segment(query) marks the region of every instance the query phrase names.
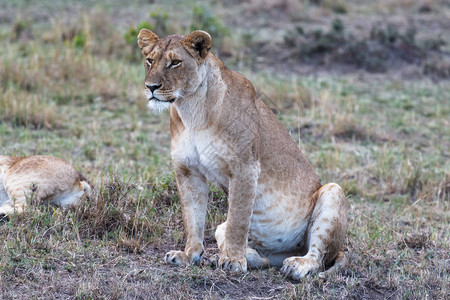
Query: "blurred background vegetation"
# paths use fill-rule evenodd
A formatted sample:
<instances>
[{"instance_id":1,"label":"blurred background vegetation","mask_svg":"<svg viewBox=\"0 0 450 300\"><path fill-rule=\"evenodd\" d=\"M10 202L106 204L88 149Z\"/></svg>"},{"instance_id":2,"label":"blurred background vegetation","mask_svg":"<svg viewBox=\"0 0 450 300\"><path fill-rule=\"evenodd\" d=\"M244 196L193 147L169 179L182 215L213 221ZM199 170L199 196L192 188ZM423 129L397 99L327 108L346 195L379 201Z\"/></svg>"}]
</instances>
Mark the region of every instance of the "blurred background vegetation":
<instances>
[{"instance_id":1,"label":"blurred background vegetation","mask_svg":"<svg viewBox=\"0 0 450 300\"><path fill-rule=\"evenodd\" d=\"M275 297L294 298L377 298L442 299L448 294L450 233L449 228L450 150L450 5L445 0L347 0L143 1L102 0L98 1L0 0L0 154L17 155L47 154L59 156L71 162L95 184L97 191L93 198L70 210L32 210L22 217L13 218L0 224L0 299L14 299L40 295L44 298L110 299L137 298L225 298ZM170 140L168 114L155 115L147 111L144 93L144 63L136 43L137 32L145 26L159 35L184 34L197 29L208 31L213 37L212 52L233 69L242 73L253 82L260 98L271 108L309 159L324 182L335 181L343 186L349 201L350 226L346 246L351 262L346 270L325 281L316 278L294 283L282 277L277 270L253 271L248 274L232 276L204 267L181 270L171 268L161 263L165 250L182 248L184 238L180 206L173 178L169 152ZM206 256L216 251L213 235L215 227L226 219L226 194L211 185L206 237Z\"/></svg>"}]
</instances>

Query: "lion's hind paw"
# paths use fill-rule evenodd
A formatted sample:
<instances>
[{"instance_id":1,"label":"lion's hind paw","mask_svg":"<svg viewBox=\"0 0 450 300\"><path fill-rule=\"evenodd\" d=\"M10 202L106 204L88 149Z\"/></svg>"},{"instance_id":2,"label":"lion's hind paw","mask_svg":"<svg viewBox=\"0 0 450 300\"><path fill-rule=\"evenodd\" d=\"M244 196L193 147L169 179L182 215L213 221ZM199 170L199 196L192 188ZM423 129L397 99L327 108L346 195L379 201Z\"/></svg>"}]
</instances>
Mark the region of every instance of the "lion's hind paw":
<instances>
[{"instance_id":1,"label":"lion's hind paw","mask_svg":"<svg viewBox=\"0 0 450 300\"><path fill-rule=\"evenodd\" d=\"M281 272L295 280L298 280L312 274L316 273L320 266L316 259L309 257L291 257L284 260L283 265L281 269Z\"/></svg>"}]
</instances>

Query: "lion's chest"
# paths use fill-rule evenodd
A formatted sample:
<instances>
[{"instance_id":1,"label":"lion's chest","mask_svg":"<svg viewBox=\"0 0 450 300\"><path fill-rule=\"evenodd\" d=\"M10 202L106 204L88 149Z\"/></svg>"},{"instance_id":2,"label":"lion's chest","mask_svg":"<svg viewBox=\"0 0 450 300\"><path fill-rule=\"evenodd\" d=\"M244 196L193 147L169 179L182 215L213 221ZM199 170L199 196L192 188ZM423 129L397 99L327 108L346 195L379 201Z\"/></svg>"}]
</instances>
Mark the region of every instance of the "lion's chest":
<instances>
[{"instance_id":1,"label":"lion's chest","mask_svg":"<svg viewBox=\"0 0 450 300\"><path fill-rule=\"evenodd\" d=\"M227 158L228 148L218 137L214 136L212 132L207 130L199 131L193 131L185 130L177 139L172 146L172 150L171 152L174 163L180 163L182 164L192 171L196 171L205 176L207 180L219 186L227 188L228 186L228 179L226 175L223 171L227 163Z\"/></svg>"}]
</instances>

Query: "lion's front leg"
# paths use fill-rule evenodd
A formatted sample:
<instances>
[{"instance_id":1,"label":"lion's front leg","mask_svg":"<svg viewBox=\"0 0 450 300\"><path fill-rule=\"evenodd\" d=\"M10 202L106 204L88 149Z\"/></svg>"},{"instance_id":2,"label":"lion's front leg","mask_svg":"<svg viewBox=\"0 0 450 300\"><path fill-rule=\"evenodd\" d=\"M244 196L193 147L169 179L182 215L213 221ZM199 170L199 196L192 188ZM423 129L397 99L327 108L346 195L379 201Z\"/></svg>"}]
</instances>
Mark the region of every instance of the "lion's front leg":
<instances>
[{"instance_id":1,"label":"lion's front leg","mask_svg":"<svg viewBox=\"0 0 450 300\"><path fill-rule=\"evenodd\" d=\"M192 263L196 265L200 263L203 252L204 227L207 207L208 187L205 177L199 174L196 174L184 167L175 167L175 176L178 190L182 206L182 210L183 218L187 240L184 251L170 251L165 256L165 261L168 263L181 266L185 266Z\"/></svg>"},{"instance_id":2,"label":"lion's front leg","mask_svg":"<svg viewBox=\"0 0 450 300\"><path fill-rule=\"evenodd\" d=\"M231 177L229 191L229 205L225 233L225 240L221 248L221 254L219 260L219 265L221 268L244 273L247 269L246 251L249 226L255 199L257 180L259 169L257 166L247 166L238 171L238 175Z\"/></svg>"}]
</instances>

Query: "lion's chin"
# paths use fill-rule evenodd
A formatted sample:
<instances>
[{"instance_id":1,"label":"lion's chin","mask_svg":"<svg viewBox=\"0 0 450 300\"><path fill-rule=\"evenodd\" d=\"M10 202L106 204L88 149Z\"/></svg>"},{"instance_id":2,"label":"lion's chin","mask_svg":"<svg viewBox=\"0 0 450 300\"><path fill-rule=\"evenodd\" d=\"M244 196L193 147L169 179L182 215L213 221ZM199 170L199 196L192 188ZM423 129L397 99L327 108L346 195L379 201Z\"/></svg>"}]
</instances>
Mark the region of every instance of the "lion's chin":
<instances>
[{"instance_id":1,"label":"lion's chin","mask_svg":"<svg viewBox=\"0 0 450 300\"><path fill-rule=\"evenodd\" d=\"M171 102L161 101L160 101L155 98L153 98L149 100L148 105L147 105L149 109L156 113L160 113L169 108L172 101Z\"/></svg>"}]
</instances>

